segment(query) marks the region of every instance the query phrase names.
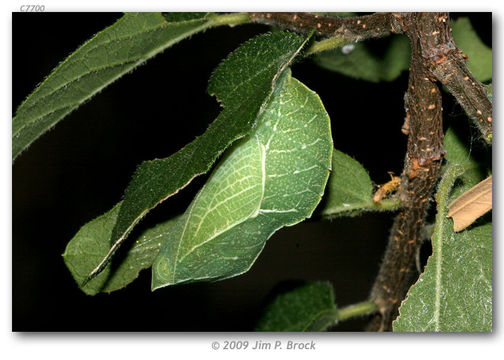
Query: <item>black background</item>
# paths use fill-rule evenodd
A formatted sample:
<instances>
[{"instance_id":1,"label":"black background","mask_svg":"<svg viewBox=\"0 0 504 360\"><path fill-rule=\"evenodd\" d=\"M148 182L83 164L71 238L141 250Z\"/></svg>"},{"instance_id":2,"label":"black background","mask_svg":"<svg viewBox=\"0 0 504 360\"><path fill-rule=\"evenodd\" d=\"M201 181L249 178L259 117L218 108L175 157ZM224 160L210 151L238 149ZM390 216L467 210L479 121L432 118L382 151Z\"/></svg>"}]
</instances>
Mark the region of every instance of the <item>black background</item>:
<instances>
[{"instance_id":1,"label":"black background","mask_svg":"<svg viewBox=\"0 0 504 360\"><path fill-rule=\"evenodd\" d=\"M273 236L250 271L242 276L220 282L185 285L150 292L150 271L143 271L137 280L121 291L89 297L80 291L65 266L61 256L67 243L83 224L104 213L119 201L137 165L146 160L168 156L202 133L219 112L219 104L206 93L207 81L212 71L228 53L253 36L268 31L267 27L259 25L243 25L238 27L212 29L177 44L111 85L67 117L52 130L40 138L16 160L12 171L13 331L251 331L266 302L277 292L302 280L328 280L334 285L337 303L342 306L365 300L376 275L394 214L375 213L331 221L310 220L294 227L282 229ZM407 72L393 82L376 84L352 79L318 68L307 59L293 66L293 75L319 94L331 116L335 147L360 161L377 184L389 181L388 171L401 172L407 138L400 131L404 117L403 96L407 83ZM13 111L56 65L93 35L119 18L120 13L13 13ZM180 193L151 212L135 231L139 231L182 211L207 177L202 176ZM491 13L470 14L473 24L484 41L491 46ZM469 128L463 111L448 96L444 96L445 123L458 122ZM366 319L360 319L339 325L335 330L361 330ZM372 41L378 50L387 44L387 39Z\"/></svg>"}]
</instances>

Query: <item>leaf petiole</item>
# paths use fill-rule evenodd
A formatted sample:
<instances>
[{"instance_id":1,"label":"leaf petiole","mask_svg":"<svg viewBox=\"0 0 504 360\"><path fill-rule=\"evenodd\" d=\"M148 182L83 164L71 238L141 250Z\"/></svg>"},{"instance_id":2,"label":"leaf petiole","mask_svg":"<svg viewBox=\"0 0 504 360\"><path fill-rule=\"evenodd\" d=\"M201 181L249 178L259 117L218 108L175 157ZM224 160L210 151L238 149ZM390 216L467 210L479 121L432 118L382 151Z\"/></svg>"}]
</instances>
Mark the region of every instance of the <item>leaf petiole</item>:
<instances>
[{"instance_id":1,"label":"leaf petiole","mask_svg":"<svg viewBox=\"0 0 504 360\"><path fill-rule=\"evenodd\" d=\"M337 36L331 38L315 42L306 50L305 55L305 56L309 56L314 54L317 53L333 49L341 46L349 42L342 36Z\"/></svg>"},{"instance_id":2,"label":"leaf petiole","mask_svg":"<svg viewBox=\"0 0 504 360\"><path fill-rule=\"evenodd\" d=\"M338 321L345 320L352 317L361 316L373 313L373 312L377 311L378 307L374 302L370 301L369 301L359 303L351 305L338 310Z\"/></svg>"},{"instance_id":3,"label":"leaf petiole","mask_svg":"<svg viewBox=\"0 0 504 360\"><path fill-rule=\"evenodd\" d=\"M229 25L231 25L229 26L242 24L250 21L250 17L249 13L230 13L232 14L218 15L215 16L210 19L210 25L211 27L216 26Z\"/></svg>"}]
</instances>

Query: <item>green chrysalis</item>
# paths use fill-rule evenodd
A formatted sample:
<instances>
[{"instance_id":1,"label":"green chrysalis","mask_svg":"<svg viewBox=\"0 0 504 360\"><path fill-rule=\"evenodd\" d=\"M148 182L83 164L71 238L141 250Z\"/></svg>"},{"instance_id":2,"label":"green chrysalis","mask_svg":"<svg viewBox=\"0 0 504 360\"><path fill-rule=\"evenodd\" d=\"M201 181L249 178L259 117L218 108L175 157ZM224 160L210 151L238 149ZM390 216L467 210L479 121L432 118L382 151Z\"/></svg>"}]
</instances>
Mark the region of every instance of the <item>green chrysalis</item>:
<instances>
[{"instance_id":1,"label":"green chrysalis","mask_svg":"<svg viewBox=\"0 0 504 360\"><path fill-rule=\"evenodd\" d=\"M269 103L258 119L257 125L251 134L237 142L227 152L201 190L166 238L154 263L152 285L153 290L162 287L186 282L219 280L235 276L245 272L250 268L263 248L267 239L278 229L298 223L311 215L321 198L329 175L333 147L330 129L330 120L318 96L297 80L291 77L290 70L286 70L281 77Z\"/></svg>"}]
</instances>

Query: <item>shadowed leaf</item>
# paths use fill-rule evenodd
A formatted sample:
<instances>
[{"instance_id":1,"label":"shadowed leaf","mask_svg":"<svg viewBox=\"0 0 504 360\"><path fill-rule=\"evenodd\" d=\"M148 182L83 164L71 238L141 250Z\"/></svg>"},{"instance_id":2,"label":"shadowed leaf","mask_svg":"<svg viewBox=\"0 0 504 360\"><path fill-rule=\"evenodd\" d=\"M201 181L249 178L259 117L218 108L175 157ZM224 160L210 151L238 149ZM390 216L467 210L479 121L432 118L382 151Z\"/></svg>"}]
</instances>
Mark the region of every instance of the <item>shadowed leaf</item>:
<instances>
[{"instance_id":1,"label":"shadowed leaf","mask_svg":"<svg viewBox=\"0 0 504 360\"><path fill-rule=\"evenodd\" d=\"M363 211L376 210L390 210L400 205L397 199L387 199L377 202L373 202L373 184L367 172L361 164L351 157L335 149L334 148L332 162L332 172L329 179L327 187L326 195L323 202L317 211L317 213L325 217L350 216L357 215Z\"/></svg>"},{"instance_id":2,"label":"shadowed leaf","mask_svg":"<svg viewBox=\"0 0 504 360\"><path fill-rule=\"evenodd\" d=\"M279 295L268 305L256 327L255 331L281 332L320 331L324 331L330 326L336 324L338 317L338 311L336 307L335 302L332 285L327 282L311 282L287 292Z\"/></svg>"},{"instance_id":3,"label":"shadowed leaf","mask_svg":"<svg viewBox=\"0 0 504 360\"><path fill-rule=\"evenodd\" d=\"M335 149L333 152L332 165L333 170L329 179L326 196L323 209L320 211L322 215L329 216L335 216L357 211L373 205L372 196L373 186L370 178L367 172L360 163L351 157Z\"/></svg>"},{"instance_id":4,"label":"shadowed leaf","mask_svg":"<svg viewBox=\"0 0 504 360\"><path fill-rule=\"evenodd\" d=\"M119 264L112 262L99 275L81 289L88 295L94 295L99 292L111 292L123 288L137 278L140 271L144 269L150 268L161 247L161 239L169 233L178 218L175 217L143 232L135 238ZM95 265L99 261L106 255L110 247L108 240L118 214L121 203L119 203L112 210L84 225L67 245L63 257L66 265L79 285L84 281Z\"/></svg>"},{"instance_id":5,"label":"shadowed leaf","mask_svg":"<svg viewBox=\"0 0 504 360\"><path fill-rule=\"evenodd\" d=\"M334 71L355 78L373 82L386 81L393 81L404 71L408 69L409 65L409 43L407 37L398 35L392 37L384 57L380 58L373 53L364 42L355 43L351 43L331 51L328 51L315 56L314 60L316 64L328 70Z\"/></svg>"}]
</instances>

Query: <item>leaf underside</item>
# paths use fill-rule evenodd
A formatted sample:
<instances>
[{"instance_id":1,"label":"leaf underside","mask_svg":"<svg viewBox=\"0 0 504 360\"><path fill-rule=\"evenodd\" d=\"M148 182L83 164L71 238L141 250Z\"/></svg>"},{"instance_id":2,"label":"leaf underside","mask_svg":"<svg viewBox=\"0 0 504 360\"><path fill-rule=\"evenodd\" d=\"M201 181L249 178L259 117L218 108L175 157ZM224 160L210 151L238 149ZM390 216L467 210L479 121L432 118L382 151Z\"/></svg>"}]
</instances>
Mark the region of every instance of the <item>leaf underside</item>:
<instances>
[{"instance_id":1,"label":"leaf underside","mask_svg":"<svg viewBox=\"0 0 504 360\"><path fill-rule=\"evenodd\" d=\"M487 332L492 331L492 223L477 224L459 233L453 232L453 223L446 215L448 210L446 205L438 210L438 218L435 225L433 241L433 254L428 260L427 264L417 283L411 287L399 310L400 314L393 324L394 331L405 332ZM460 164L466 170L456 182L448 199L443 203L448 203L480 181L484 174L464 146L450 129L445 137L446 158L450 164Z\"/></svg>"},{"instance_id":2,"label":"leaf underside","mask_svg":"<svg viewBox=\"0 0 504 360\"><path fill-rule=\"evenodd\" d=\"M219 280L235 276L247 271L252 265L270 236L281 227L293 225L310 216L322 197L330 171L332 148L329 118L317 95L291 76L289 69L282 76L268 106L262 114L254 131L230 149L167 238L153 266L153 289L186 282Z\"/></svg>"},{"instance_id":3,"label":"leaf underside","mask_svg":"<svg viewBox=\"0 0 504 360\"><path fill-rule=\"evenodd\" d=\"M159 13L127 13L112 25L97 34L73 53L59 65L52 72L18 108L12 123L12 156L13 160L34 141L84 102L113 82L150 58L172 45L211 25L209 14L201 13L199 18L185 19L170 23Z\"/></svg>"},{"instance_id":4,"label":"leaf underside","mask_svg":"<svg viewBox=\"0 0 504 360\"><path fill-rule=\"evenodd\" d=\"M280 332L323 331L337 322L338 314L337 308L335 302L332 285L327 282L311 282L279 295L267 306L256 327L255 331Z\"/></svg>"},{"instance_id":5,"label":"leaf underside","mask_svg":"<svg viewBox=\"0 0 504 360\"><path fill-rule=\"evenodd\" d=\"M94 295L100 292L111 292L121 289L136 279L141 270L150 268L161 246L161 239L169 233L179 218L175 217L157 225L143 232L134 239L130 239L131 243L124 256L117 262L113 261L95 278L90 281L82 289L87 295ZM112 210L84 225L68 244L63 255L65 263L77 283L81 284L99 261L106 255L110 247L108 240L117 217L121 203L119 203Z\"/></svg>"}]
</instances>

